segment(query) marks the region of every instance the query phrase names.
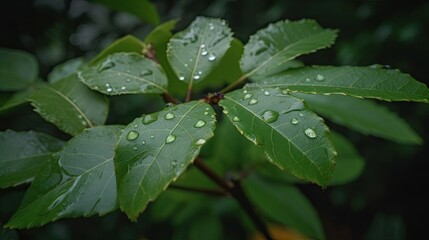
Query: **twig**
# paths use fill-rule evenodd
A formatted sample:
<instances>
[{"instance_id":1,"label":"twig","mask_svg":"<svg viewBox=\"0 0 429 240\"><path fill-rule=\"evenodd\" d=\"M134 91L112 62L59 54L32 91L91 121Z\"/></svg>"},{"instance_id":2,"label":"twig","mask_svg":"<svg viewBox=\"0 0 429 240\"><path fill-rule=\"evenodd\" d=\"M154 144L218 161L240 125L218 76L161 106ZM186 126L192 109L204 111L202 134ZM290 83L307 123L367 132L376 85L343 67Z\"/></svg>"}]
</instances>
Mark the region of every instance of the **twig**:
<instances>
[{"instance_id":1,"label":"twig","mask_svg":"<svg viewBox=\"0 0 429 240\"><path fill-rule=\"evenodd\" d=\"M271 240L273 239L270 234L265 224L260 217L255 211L254 208L243 190L239 181L226 181L217 174L207 167L201 159L197 158L194 162L194 165L217 184L234 197L240 204L259 231L262 233L267 240Z\"/></svg>"}]
</instances>

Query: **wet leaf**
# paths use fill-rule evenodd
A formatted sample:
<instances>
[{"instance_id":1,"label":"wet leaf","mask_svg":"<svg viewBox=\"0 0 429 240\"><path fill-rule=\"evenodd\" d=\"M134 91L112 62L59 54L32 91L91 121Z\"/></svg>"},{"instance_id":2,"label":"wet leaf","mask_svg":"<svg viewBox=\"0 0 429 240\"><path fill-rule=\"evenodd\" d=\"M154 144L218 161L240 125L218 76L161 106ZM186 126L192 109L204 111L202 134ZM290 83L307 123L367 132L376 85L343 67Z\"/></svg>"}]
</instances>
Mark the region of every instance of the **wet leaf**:
<instances>
[{"instance_id":1,"label":"wet leaf","mask_svg":"<svg viewBox=\"0 0 429 240\"><path fill-rule=\"evenodd\" d=\"M277 89L266 89L252 88L254 89L239 90L226 94L225 99L221 100L219 104L223 107L228 118L245 137L264 150L269 161L280 168L289 172L298 177L318 184L322 186L328 185L333 173L335 165L334 157L336 152L330 141L329 131L323 120L307 108L301 100L283 93Z\"/></svg>"},{"instance_id":2,"label":"wet leaf","mask_svg":"<svg viewBox=\"0 0 429 240\"><path fill-rule=\"evenodd\" d=\"M122 126L100 126L95 128L87 129L80 134L69 141L60 152L56 153L48 162L37 176L25 195L23 201L18 210L10 219L6 226L12 228L26 228L43 225L62 218L71 217L99 215L103 215L116 209L117 207L116 188L116 183L113 160L114 154L114 146L118 139Z\"/></svg>"},{"instance_id":3,"label":"wet leaf","mask_svg":"<svg viewBox=\"0 0 429 240\"><path fill-rule=\"evenodd\" d=\"M60 140L45 134L32 131L24 132L18 132L11 130L7 130L4 132L0 132L0 188L4 188L17 185L31 181L50 157L50 155L60 149L64 142Z\"/></svg>"},{"instance_id":4,"label":"wet leaf","mask_svg":"<svg viewBox=\"0 0 429 240\"><path fill-rule=\"evenodd\" d=\"M99 64L101 61L105 60L105 58L112 54L117 53L133 53L142 54L142 49L143 51L144 44L141 40L136 37L132 35L127 35L123 37L118 39L107 47L95 57L90 61L89 65L92 66Z\"/></svg>"},{"instance_id":5,"label":"wet leaf","mask_svg":"<svg viewBox=\"0 0 429 240\"><path fill-rule=\"evenodd\" d=\"M158 64L151 60L135 53L116 53L108 56L97 64L93 66L82 69L78 74L81 81L92 89L107 95L134 94L150 93L151 94L158 94L166 92L167 83L167 79L163 70Z\"/></svg>"},{"instance_id":6,"label":"wet leaf","mask_svg":"<svg viewBox=\"0 0 429 240\"><path fill-rule=\"evenodd\" d=\"M213 109L206 103L202 101L194 101L168 108L159 112L136 119L127 126L122 135L116 149L115 164L118 186L118 195L120 207L128 216L131 220L135 221L140 213L145 209L148 203L152 201L183 173L188 165L192 163L202 147L213 135L215 121Z\"/></svg>"},{"instance_id":7,"label":"wet leaf","mask_svg":"<svg viewBox=\"0 0 429 240\"><path fill-rule=\"evenodd\" d=\"M83 66L84 62L84 58L75 58L64 62L54 67L52 71L48 74L48 81L51 83L55 82L62 79L63 78L69 76L78 72L79 68Z\"/></svg>"}]
</instances>

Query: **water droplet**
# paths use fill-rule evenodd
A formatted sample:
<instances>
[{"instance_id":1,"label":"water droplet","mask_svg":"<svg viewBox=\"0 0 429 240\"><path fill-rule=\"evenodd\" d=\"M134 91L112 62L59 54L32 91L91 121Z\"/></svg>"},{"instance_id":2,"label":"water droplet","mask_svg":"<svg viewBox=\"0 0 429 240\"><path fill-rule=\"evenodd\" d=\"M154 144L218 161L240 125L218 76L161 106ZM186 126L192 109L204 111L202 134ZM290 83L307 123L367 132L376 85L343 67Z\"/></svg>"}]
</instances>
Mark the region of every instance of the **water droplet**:
<instances>
[{"instance_id":1,"label":"water droplet","mask_svg":"<svg viewBox=\"0 0 429 240\"><path fill-rule=\"evenodd\" d=\"M196 72L200 75L202 74L202 71L200 71Z\"/></svg>"},{"instance_id":2,"label":"water droplet","mask_svg":"<svg viewBox=\"0 0 429 240\"><path fill-rule=\"evenodd\" d=\"M163 117L167 120L170 120L176 117L175 116L172 112L170 112L168 113Z\"/></svg>"},{"instance_id":3,"label":"water droplet","mask_svg":"<svg viewBox=\"0 0 429 240\"><path fill-rule=\"evenodd\" d=\"M213 119L215 119L215 115L211 114L213 115L209 116Z\"/></svg>"},{"instance_id":4,"label":"water droplet","mask_svg":"<svg viewBox=\"0 0 429 240\"><path fill-rule=\"evenodd\" d=\"M240 118L236 116L234 116L232 120L235 122L239 122L240 120Z\"/></svg>"},{"instance_id":5,"label":"water droplet","mask_svg":"<svg viewBox=\"0 0 429 240\"><path fill-rule=\"evenodd\" d=\"M211 53L208 58L209 61L213 61L217 58L216 57L215 55Z\"/></svg>"},{"instance_id":6,"label":"water droplet","mask_svg":"<svg viewBox=\"0 0 429 240\"><path fill-rule=\"evenodd\" d=\"M287 90L283 90L282 93L284 95L288 95L289 93L289 91Z\"/></svg>"},{"instance_id":7,"label":"water droplet","mask_svg":"<svg viewBox=\"0 0 429 240\"><path fill-rule=\"evenodd\" d=\"M248 93L246 94L245 95L243 99L245 99L243 100L250 99L253 95L249 93Z\"/></svg>"},{"instance_id":8,"label":"water droplet","mask_svg":"<svg viewBox=\"0 0 429 240\"><path fill-rule=\"evenodd\" d=\"M249 105L253 105L257 103L259 101L256 99L252 99L249 101Z\"/></svg>"},{"instance_id":9,"label":"water droplet","mask_svg":"<svg viewBox=\"0 0 429 240\"><path fill-rule=\"evenodd\" d=\"M206 55L208 54L207 50L202 50L201 55L205 56Z\"/></svg>"},{"instance_id":10,"label":"water droplet","mask_svg":"<svg viewBox=\"0 0 429 240\"><path fill-rule=\"evenodd\" d=\"M310 78L306 78L305 80L306 82L310 82L312 80Z\"/></svg>"},{"instance_id":11,"label":"water droplet","mask_svg":"<svg viewBox=\"0 0 429 240\"><path fill-rule=\"evenodd\" d=\"M197 146L202 145L206 143L206 140L201 138L202 139L198 139L195 143L195 145L199 145Z\"/></svg>"},{"instance_id":12,"label":"water droplet","mask_svg":"<svg viewBox=\"0 0 429 240\"><path fill-rule=\"evenodd\" d=\"M116 64L109 59L111 58L109 58L101 64L98 68L98 70L97 68L98 72L101 72L109 69L114 67L115 65Z\"/></svg>"},{"instance_id":13,"label":"water droplet","mask_svg":"<svg viewBox=\"0 0 429 240\"><path fill-rule=\"evenodd\" d=\"M136 124L132 126L135 128L138 128L138 124Z\"/></svg>"},{"instance_id":14,"label":"water droplet","mask_svg":"<svg viewBox=\"0 0 429 240\"><path fill-rule=\"evenodd\" d=\"M183 76L179 76L179 80L184 81L185 79L185 77Z\"/></svg>"},{"instance_id":15,"label":"water droplet","mask_svg":"<svg viewBox=\"0 0 429 240\"><path fill-rule=\"evenodd\" d=\"M134 150L138 150L138 147L136 146L133 147Z\"/></svg>"},{"instance_id":16,"label":"water droplet","mask_svg":"<svg viewBox=\"0 0 429 240\"><path fill-rule=\"evenodd\" d=\"M151 134L150 137L152 139L154 139L155 135L154 137L154 134Z\"/></svg>"},{"instance_id":17,"label":"water droplet","mask_svg":"<svg viewBox=\"0 0 429 240\"><path fill-rule=\"evenodd\" d=\"M225 109L221 111L225 114L229 114L229 111Z\"/></svg>"},{"instance_id":18,"label":"water droplet","mask_svg":"<svg viewBox=\"0 0 429 240\"><path fill-rule=\"evenodd\" d=\"M146 70L142 70L140 74L141 77L148 76L152 75L153 73L153 71L152 70L144 69Z\"/></svg>"},{"instance_id":19,"label":"water droplet","mask_svg":"<svg viewBox=\"0 0 429 240\"><path fill-rule=\"evenodd\" d=\"M212 30L214 30L214 27L212 23L209 24L209 29Z\"/></svg>"},{"instance_id":20,"label":"water droplet","mask_svg":"<svg viewBox=\"0 0 429 240\"><path fill-rule=\"evenodd\" d=\"M193 76L193 79L197 80L200 79L200 75L197 74Z\"/></svg>"},{"instance_id":21,"label":"water droplet","mask_svg":"<svg viewBox=\"0 0 429 240\"><path fill-rule=\"evenodd\" d=\"M266 96L269 96L270 94L270 92L266 90L265 90L263 94Z\"/></svg>"},{"instance_id":22,"label":"water droplet","mask_svg":"<svg viewBox=\"0 0 429 240\"><path fill-rule=\"evenodd\" d=\"M297 114L301 117L303 117L305 115L302 113Z\"/></svg>"},{"instance_id":23,"label":"water droplet","mask_svg":"<svg viewBox=\"0 0 429 240\"><path fill-rule=\"evenodd\" d=\"M139 133L138 132L133 130L133 131L128 132L127 136L126 134L126 139L130 141L135 140L139 135Z\"/></svg>"},{"instance_id":24,"label":"water droplet","mask_svg":"<svg viewBox=\"0 0 429 240\"><path fill-rule=\"evenodd\" d=\"M143 118L142 123L145 125L147 125L157 120L157 118L158 118L156 114L150 114L152 115L147 115Z\"/></svg>"},{"instance_id":25,"label":"water droplet","mask_svg":"<svg viewBox=\"0 0 429 240\"><path fill-rule=\"evenodd\" d=\"M318 74L315 79L317 80L315 81L320 81L320 82L325 80L325 77L323 75L319 74Z\"/></svg>"},{"instance_id":26,"label":"water droplet","mask_svg":"<svg viewBox=\"0 0 429 240\"><path fill-rule=\"evenodd\" d=\"M304 132L306 136L313 139L317 137L317 136L316 132L312 129L310 128L306 128Z\"/></svg>"},{"instance_id":27,"label":"water droplet","mask_svg":"<svg viewBox=\"0 0 429 240\"><path fill-rule=\"evenodd\" d=\"M292 118L291 121L291 122L293 125L297 125L299 122L300 121L296 118Z\"/></svg>"},{"instance_id":28,"label":"water droplet","mask_svg":"<svg viewBox=\"0 0 429 240\"><path fill-rule=\"evenodd\" d=\"M200 47L201 48L205 48L205 44L201 44Z\"/></svg>"},{"instance_id":29,"label":"water droplet","mask_svg":"<svg viewBox=\"0 0 429 240\"><path fill-rule=\"evenodd\" d=\"M144 141L140 142L144 145L146 144L146 141L142 140Z\"/></svg>"},{"instance_id":30,"label":"water droplet","mask_svg":"<svg viewBox=\"0 0 429 240\"><path fill-rule=\"evenodd\" d=\"M206 111L207 112L204 112L205 117L206 116L210 113Z\"/></svg>"},{"instance_id":31,"label":"water droplet","mask_svg":"<svg viewBox=\"0 0 429 240\"><path fill-rule=\"evenodd\" d=\"M126 81L128 84L131 80L130 79L126 79Z\"/></svg>"},{"instance_id":32,"label":"water droplet","mask_svg":"<svg viewBox=\"0 0 429 240\"><path fill-rule=\"evenodd\" d=\"M165 141L166 144L171 143L176 140L176 136L172 134L168 135Z\"/></svg>"},{"instance_id":33,"label":"water droplet","mask_svg":"<svg viewBox=\"0 0 429 240\"><path fill-rule=\"evenodd\" d=\"M186 67L188 67L188 64L186 63L183 65Z\"/></svg>"},{"instance_id":34,"label":"water droplet","mask_svg":"<svg viewBox=\"0 0 429 240\"><path fill-rule=\"evenodd\" d=\"M80 119L83 119L83 116L82 115L78 115L79 120Z\"/></svg>"},{"instance_id":35,"label":"water droplet","mask_svg":"<svg viewBox=\"0 0 429 240\"><path fill-rule=\"evenodd\" d=\"M207 111L209 111L211 109L208 107L204 109Z\"/></svg>"},{"instance_id":36,"label":"water droplet","mask_svg":"<svg viewBox=\"0 0 429 240\"><path fill-rule=\"evenodd\" d=\"M268 111L265 111L262 115L263 120L268 123L271 123L277 121L278 117L279 117L279 113L276 111L266 110Z\"/></svg>"},{"instance_id":37,"label":"water droplet","mask_svg":"<svg viewBox=\"0 0 429 240\"><path fill-rule=\"evenodd\" d=\"M81 123L83 126L86 126L86 122L82 120Z\"/></svg>"},{"instance_id":38,"label":"water droplet","mask_svg":"<svg viewBox=\"0 0 429 240\"><path fill-rule=\"evenodd\" d=\"M108 88L105 90L109 93L113 91L113 89L109 87L110 88Z\"/></svg>"},{"instance_id":39,"label":"water droplet","mask_svg":"<svg viewBox=\"0 0 429 240\"><path fill-rule=\"evenodd\" d=\"M206 123L206 122L202 120L198 120L194 126L194 127L199 128L203 127Z\"/></svg>"},{"instance_id":40,"label":"water droplet","mask_svg":"<svg viewBox=\"0 0 429 240\"><path fill-rule=\"evenodd\" d=\"M123 86L122 85L121 90L125 90L126 88L127 87Z\"/></svg>"},{"instance_id":41,"label":"water droplet","mask_svg":"<svg viewBox=\"0 0 429 240\"><path fill-rule=\"evenodd\" d=\"M165 104L165 108L170 108L174 106L174 104L169 102Z\"/></svg>"},{"instance_id":42,"label":"water droplet","mask_svg":"<svg viewBox=\"0 0 429 240\"><path fill-rule=\"evenodd\" d=\"M171 163L174 168L177 164L177 161L175 160L174 159Z\"/></svg>"},{"instance_id":43,"label":"water droplet","mask_svg":"<svg viewBox=\"0 0 429 240\"><path fill-rule=\"evenodd\" d=\"M249 92L246 90L244 90L243 93L246 94Z\"/></svg>"}]
</instances>

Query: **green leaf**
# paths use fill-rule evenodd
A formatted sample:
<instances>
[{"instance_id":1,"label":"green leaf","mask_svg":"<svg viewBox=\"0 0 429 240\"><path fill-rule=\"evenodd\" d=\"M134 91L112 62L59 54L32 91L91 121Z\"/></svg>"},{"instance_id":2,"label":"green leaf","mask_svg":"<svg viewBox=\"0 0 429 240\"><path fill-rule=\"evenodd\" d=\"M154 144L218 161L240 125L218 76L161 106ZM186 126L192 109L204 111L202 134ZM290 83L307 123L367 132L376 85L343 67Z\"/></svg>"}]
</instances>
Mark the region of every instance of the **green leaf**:
<instances>
[{"instance_id":1,"label":"green leaf","mask_svg":"<svg viewBox=\"0 0 429 240\"><path fill-rule=\"evenodd\" d=\"M122 135L116 149L115 163L118 186L118 195L120 207L128 216L131 220L135 221L140 213L144 210L149 202L153 200L173 181L184 172L187 166L192 163L207 140L213 136L215 120L213 109L206 103L202 101L193 101L173 107L136 119L127 126Z\"/></svg>"},{"instance_id":2,"label":"green leaf","mask_svg":"<svg viewBox=\"0 0 429 240\"><path fill-rule=\"evenodd\" d=\"M232 33L230 29L226 24L224 20L201 17L197 17L187 29L174 35L170 40L167 51L167 57L174 71L180 80L186 82L189 86L204 79L218 64L228 49L232 40Z\"/></svg>"},{"instance_id":3,"label":"green leaf","mask_svg":"<svg viewBox=\"0 0 429 240\"><path fill-rule=\"evenodd\" d=\"M35 111L39 113L45 120L52 123L61 130L71 135L77 135L87 127L95 127L93 126L104 124L107 117L108 107L108 100L100 94L92 91L79 81L77 75L72 75L61 80L46 86L40 88L34 91L28 98L31 103L35 107Z\"/></svg>"},{"instance_id":4,"label":"green leaf","mask_svg":"<svg viewBox=\"0 0 429 240\"><path fill-rule=\"evenodd\" d=\"M167 92L166 88L168 81L162 68L155 62L135 53L115 53L107 57L101 62L94 66L82 69L78 74L81 81L92 89L107 95L134 94L149 93L154 94Z\"/></svg>"},{"instance_id":5,"label":"green leaf","mask_svg":"<svg viewBox=\"0 0 429 240\"><path fill-rule=\"evenodd\" d=\"M251 201L262 214L275 221L284 224L289 227L293 228L307 235L312 238L319 239L325 239L321 222L316 211L309 200L295 187L291 185L281 184L274 182L265 180L254 175L245 180L243 186Z\"/></svg>"},{"instance_id":6,"label":"green leaf","mask_svg":"<svg viewBox=\"0 0 429 240\"><path fill-rule=\"evenodd\" d=\"M259 30L256 34L251 36L249 42L245 45L243 57L241 60L241 68L246 75L256 77L271 75L282 71L290 67L287 62L295 58L300 55L310 53L331 46L334 42L338 31L330 29L324 29L313 20L290 21L286 20L271 24L266 28Z\"/></svg>"},{"instance_id":7,"label":"green leaf","mask_svg":"<svg viewBox=\"0 0 429 240\"><path fill-rule=\"evenodd\" d=\"M46 82L45 82L41 80L37 81L31 86L19 92L17 92L10 97L0 108L0 112L8 110L24 104L28 102L28 97L36 90L40 87L46 85Z\"/></svg>"},{"instance_id":8,"label":"green leaf","mask_svg":"<svg viewBox=\"0 0 429 240\"><path fill-rule=\"evenodd\" d=\"M228 118L245 137L264 150L270 162L300 178L314 182L322 186L327 186L331 178L335 165L334 159L335 151L329 139L329 131L322 119L306 108L303 101L283 93L277 89L255 89L239 90L226 94L224 99L219 102Z\"/></svg>"},{"instance_id":9,"label":"green leaf","mask_svg":"<svg viewBox=\"0 0 429 240\"><path fill-rule=\"evenodd\" d=\"M84 59L82 58L75 58L64 62L54 67L52 71L48 74L48 82L52 83L62 79L63 78L71 75L77 73L79 69L84 63Z\"/></svg>"},{"instance_id":10,"label":"green leaf","mask_svg":"<svg viewBox=\"0 0 429 240\"><path fill-rule=\"evenodd\" d=\"M126 12L136 16L141 19L151 24L156 25L160 23L160 18L157 10L154 4L147 0L123 0L119 1L115 0L92 0L95 2L105 5L114 10Z\"/></svg>"},{"instance_id":11,"label":"green leaf","mask_svg":"<svg viewBox=\"0 0 429 240\"><path fill-rule=\"evenodd\" d=\"M0 132L0 188L4 188L17 185L31 181L33 177L37 174L52 153L58 151L63 144L63 141L42 133L32 131L26 132L18 132L11 130L7 130L4 132Z\"/></svg>"},{"instance_id":12,"label":"green leaf","mask_svg":"<svg viewBox=\"0 0 429 240\"><path fill-rule=\"evenodd\" d=\"M124 52L141 54L144 47L144 44L141 40L136 37L132 35L127 35L117 40L111 44L107 47L100 53L90 61L89 66L93 66L98 64L111 54Z\"/></svg>"},{"instance_id":13,"label":"green leaf","mask_svg":"<svg viewBox=\"0 0 429 240\"><path fill-rule=\"evenodd\" d=\"M345 66L341 67L323 66L313 66L289 70L277 75L270 77L258 82L258 84L264 87L277 87L295 92L300 92L316 94L337 94L346 95L363 98L373 98L390 101L406 101L429 102L429 90L426 85L417 81L409 75L399 72L398 70L367 67L357 67Z\"/></svg>"},{"instance_id":14,"label":"green leaf","mask_svg":"<svg viewBox=\"0 0 429 240\"><path fill-rule=\"evenodd\" d=\"M21 90L26 88L36 81L39 73L37 61L34 56L26 52L20 50L12 49L0 48L0 91L12 91Z\"/></svg>"},{"instance_id":15,"label":"green leaf","mask_svg":"<svg viewBox=\"0 0 429 240\"><path fill-rule=\"evenodd\" d=\"M346 138L337 133L332 133L332 141L338 153L336 160L336 166L332 180L330 185L339 185L347 183L352 181L359 177L363 170L365 166L365 162L363 158L359 155L353 144L349 142Z\"/></svg>"},{"instance_id":16,"label":"green leaf","mask_svg":"<svg viewBox=\"0 0 429 240\"><path fill-rule=\"evenodd\" d=\"M69 141L60 152L54 154L42 171L37 176L25 195L22 203L18 210L9 221L6 226L12 228L26 228L43 225L52 221L67 217L90 216L97 214L102 215L117 209L116 184L113 160L114 154L114 146L118 139L122 126L100 126L95 128L87 129L80 134Z\"/></svg>"},{"instance_id":17,"label":"green leaf","mask_svg":"<svg viewBox=\"0 0 429 240\"><path fill-rule=\"evenodd\" d=\"M160 46L166 46L165 43L167 43L169 39L173 36L172 31L176 25L178 20L177 19L173 19L165 22L159 25L148 34L144 40L145 43L149 43L155 46L155 48L159 47Z\"/></svg>"},{"instance_id":18,"label":"green leaf","mask_svg":"<svg viewBox=\"0 0 429 240\"><path fill-rule=\"evenodd\" d=\"M343 96L328 96L304 94L297 93L293 96L304 99L312 108L315 111L322 116L330 119L336 123L358 131L362 133L380 137L400 143L407 144L421 144L422 140L405 121L392 112L387 108L372 101Z\"/></svg>"}]
</instances>

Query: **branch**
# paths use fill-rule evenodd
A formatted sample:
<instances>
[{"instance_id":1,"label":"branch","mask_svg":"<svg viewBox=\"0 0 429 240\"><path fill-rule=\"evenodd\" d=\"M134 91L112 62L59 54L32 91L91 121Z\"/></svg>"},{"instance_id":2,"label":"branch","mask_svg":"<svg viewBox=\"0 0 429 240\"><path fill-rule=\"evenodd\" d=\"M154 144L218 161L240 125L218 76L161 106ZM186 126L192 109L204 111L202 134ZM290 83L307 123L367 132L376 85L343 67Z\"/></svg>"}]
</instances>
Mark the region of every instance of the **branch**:
<instances>
[{"instance_id":1,"label":"branch","mask_svg":"<svg viewBox=\"0 0 429 240\"><path fill-rule=\"evenodd\" d=\"M181 190L192 192L200 193L210 195L225 197L230 195L226 192L221 190L213 189L206 189L190 187L185 186L175 185L174 184L169 186L171 188Z\"/></svg>"},{"instance_id":2,"label":"branch","mask_svg":"<svg viewBox=\"0 0 429 240\"><path fill-rule=\"evenodd\" d=\"M208 177L221 187L227 192L231 194L240 204L259 231L262 233L267 240L271 240L273 239L270 234L265 224L260 217L255 211L254 208L243 190L239 181L226 181L217 174L207 167L201 159L197 157L194 162L194 165L200 170Z\"/></svg>"}]
</instances>

